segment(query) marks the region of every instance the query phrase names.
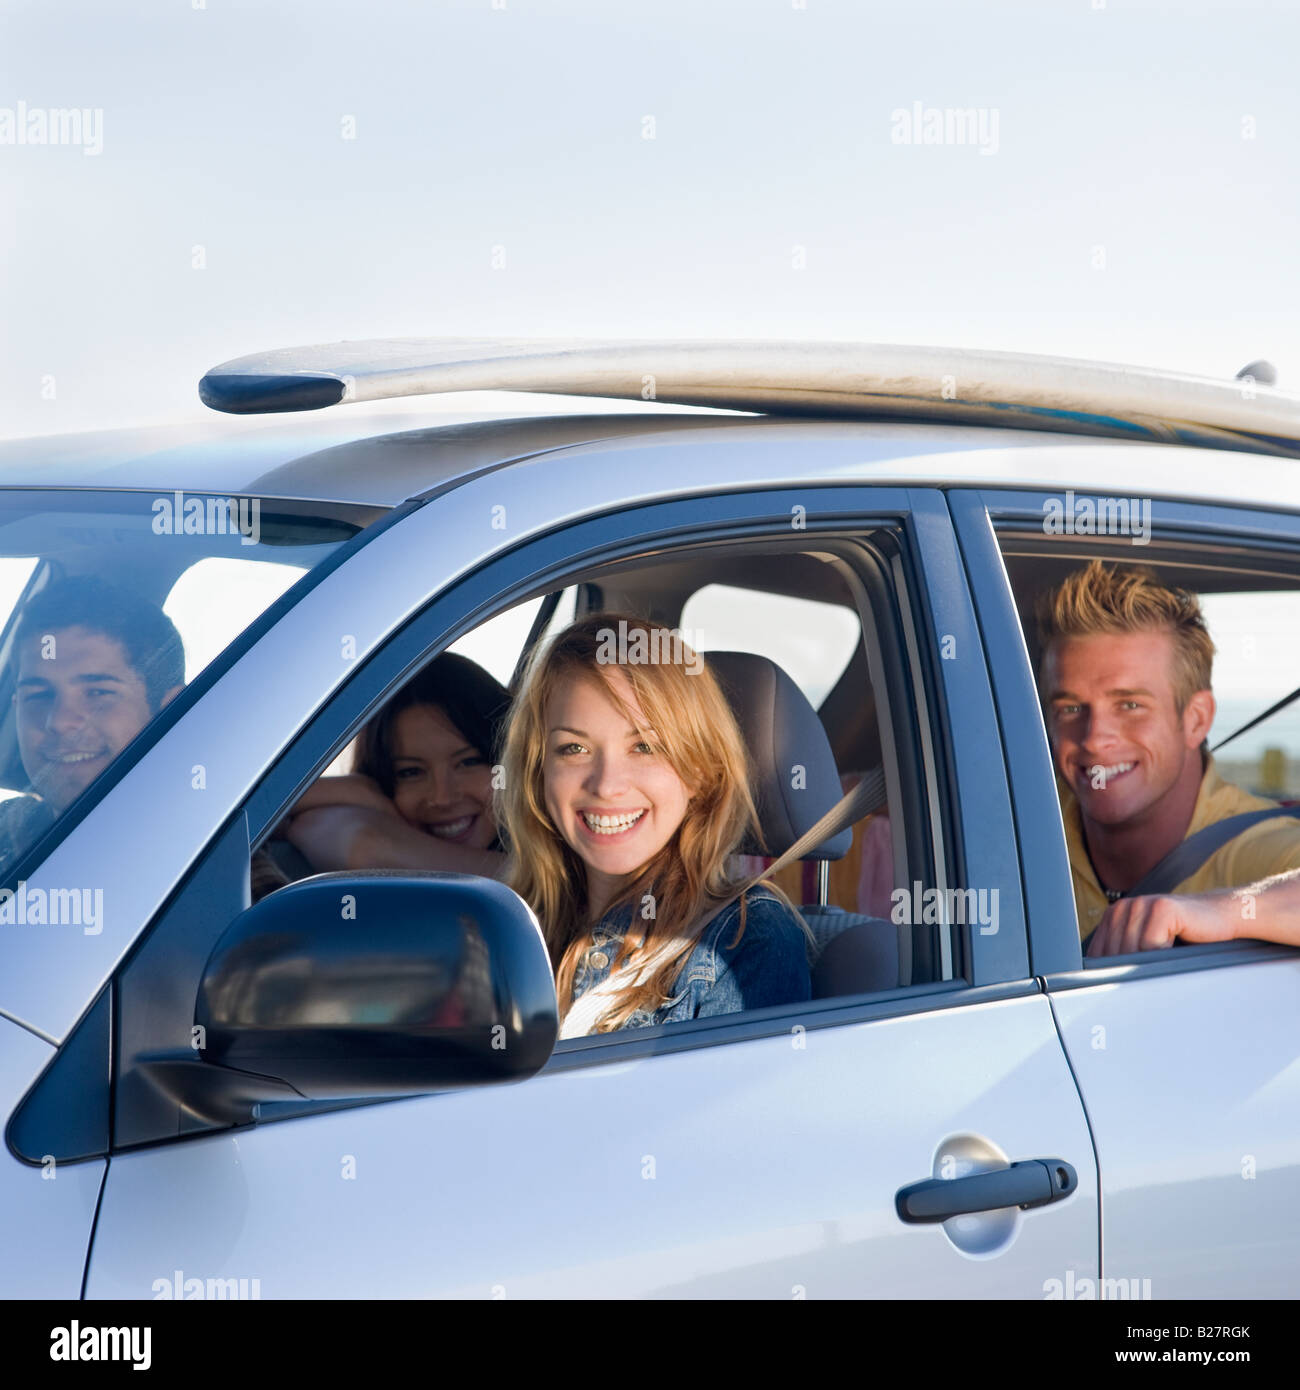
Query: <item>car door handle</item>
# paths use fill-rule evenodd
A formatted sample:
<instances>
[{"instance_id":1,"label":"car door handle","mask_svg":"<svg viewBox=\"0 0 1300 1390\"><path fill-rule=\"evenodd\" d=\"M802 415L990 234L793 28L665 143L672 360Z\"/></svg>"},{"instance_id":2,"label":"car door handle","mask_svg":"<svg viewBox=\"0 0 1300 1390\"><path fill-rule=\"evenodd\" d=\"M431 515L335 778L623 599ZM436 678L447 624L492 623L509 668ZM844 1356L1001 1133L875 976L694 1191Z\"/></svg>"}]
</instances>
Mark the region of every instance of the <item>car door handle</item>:
<instances>
[{"instance_id":1,"label":"car door handle","mask_svg":"<svg viewBox=\"0 0 1300 1390\"><path fill-rule=\"evenodd\" d=\"M1015 1162L1007 1168L949 1179L927 1179L901 1188L896 1195L896 1211L905 1223L932 1223L944 1221L954 1216L1010 1207L1031 1208L1045 1205L1068 1196L1076 1190L1078 1181L1074 1168L1067 1162L1053 1158Z\"/></svg>"}]
</instances>

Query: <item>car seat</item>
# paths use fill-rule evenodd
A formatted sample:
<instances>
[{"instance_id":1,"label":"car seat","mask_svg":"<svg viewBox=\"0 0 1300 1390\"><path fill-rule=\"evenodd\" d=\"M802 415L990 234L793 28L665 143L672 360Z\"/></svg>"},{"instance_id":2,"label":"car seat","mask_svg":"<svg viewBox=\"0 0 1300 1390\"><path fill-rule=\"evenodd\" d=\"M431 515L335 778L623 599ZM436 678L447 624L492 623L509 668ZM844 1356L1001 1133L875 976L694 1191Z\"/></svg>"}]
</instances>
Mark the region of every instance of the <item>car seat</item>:
<instances>
[{"instance_id":1,"label":"car seat","mask_svg":"<svg viewBox=\"0 0 1300 1390\"><path fill-rule=\"evenodd\" d=\"M705 659L728 700L753 760L755 798L763 843L746 842L739 853L778 857L842 798L840 779L826 732L814 708L788 674L769 659L749 652L707 652ZM808 950L815 998L887 990L909 982L903 971L911 959L907 928L820 902L798 906L816 941ZM804 857L814 861L837 860L847 853L852 842L852 828L846 828Z\"/></svg>"}]
</instances>

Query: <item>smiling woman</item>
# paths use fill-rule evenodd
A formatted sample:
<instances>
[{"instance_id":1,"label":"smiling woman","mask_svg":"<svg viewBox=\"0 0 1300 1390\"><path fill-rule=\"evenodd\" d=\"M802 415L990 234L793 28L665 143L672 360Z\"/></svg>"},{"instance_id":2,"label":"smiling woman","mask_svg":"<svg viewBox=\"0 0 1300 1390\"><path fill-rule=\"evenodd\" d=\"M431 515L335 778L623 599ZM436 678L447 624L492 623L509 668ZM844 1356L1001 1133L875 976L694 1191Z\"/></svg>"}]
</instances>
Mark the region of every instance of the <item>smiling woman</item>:
<instances>
[{"instance_id":1,"label":"smiling woman","mask_svg":"<svg viewBox=\"0 0 1300 1390\"><path fill-rule=\"evenodd\" d=\"M509 699L507 690L472 660L446 651L421 670L363 729L350 775L322 777L295 805L286 836L315 869L418 869L496 875L505 863L492 810L493 758Z\"/></svg>"},{"instance_id":2,"label":"smiling woman","mask_svg":"<svg viewBox=\"0 0 1300 1390\"><path fill-rule=\"evenodd\" d=\"M730 859L757 824L747 751L732 711L708 666L683 641L667 642L665 628L626 614L595 613L568 627L535 658L510 718L503 756L502 815L512 849L508 882L535 910L553 959L563 1038L805 1001L811 993L804 924L783 893L763 883L738 894ZM636 661L636 651L676 654L676 659ZM644 638L611 645L611 633Z\"/></svg>"}]
</instances>

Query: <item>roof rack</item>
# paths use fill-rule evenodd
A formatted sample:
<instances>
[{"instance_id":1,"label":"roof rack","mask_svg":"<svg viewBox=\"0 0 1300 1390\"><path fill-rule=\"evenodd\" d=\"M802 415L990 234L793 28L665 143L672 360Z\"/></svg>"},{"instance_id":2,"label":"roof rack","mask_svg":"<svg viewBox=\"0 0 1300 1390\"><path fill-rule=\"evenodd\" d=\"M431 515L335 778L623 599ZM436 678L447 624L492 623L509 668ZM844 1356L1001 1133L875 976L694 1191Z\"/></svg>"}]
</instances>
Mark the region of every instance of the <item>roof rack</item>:
<instances>
[{"instance_id":1,"label":"roof rack","mask_svg":"<svg viewBox=\"0 0 1300 1390\"><path fill-rule=\"evenodd\" d=\"M1300 456L1300 398L1265 383L1268 372L1222 380L1138 367L1045 356L965 349L830 342L691 340L527 340L483 339L384 339L282 349L231 360L208 371L198 388L205 405L231 414L256 414L320 409L337 404L433 393L496 390L607 397L768 413L879 419L920 419L1111 435Z\"/></svg>"}]
</instances>

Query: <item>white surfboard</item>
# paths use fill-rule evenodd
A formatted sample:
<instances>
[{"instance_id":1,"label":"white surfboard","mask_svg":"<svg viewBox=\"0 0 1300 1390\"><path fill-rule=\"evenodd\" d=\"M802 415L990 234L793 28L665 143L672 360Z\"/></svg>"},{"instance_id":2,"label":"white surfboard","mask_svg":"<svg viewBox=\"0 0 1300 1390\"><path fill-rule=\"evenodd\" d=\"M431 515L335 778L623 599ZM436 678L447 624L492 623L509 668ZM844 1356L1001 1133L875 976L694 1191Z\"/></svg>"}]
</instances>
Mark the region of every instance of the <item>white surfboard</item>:
<instances>
[{"instance_id":1,"label":"white surfboard","mask_svg":"<svg viewBox=\"0 0 1300 1390\"><path fill-rule=\"evenodd\" d=\"M434 393L494 390L605 397L762 412L865 418L909 418L1074 431L1300 454L1300 397L1249 379L1222 380L1124 365L992 351L834 342L518 340L489 339L393 339L286 348L236 359L213 368L200 381L200 398L214 409L239 414L310 410L341 403Z\"/></svg>"}]
</instances>

